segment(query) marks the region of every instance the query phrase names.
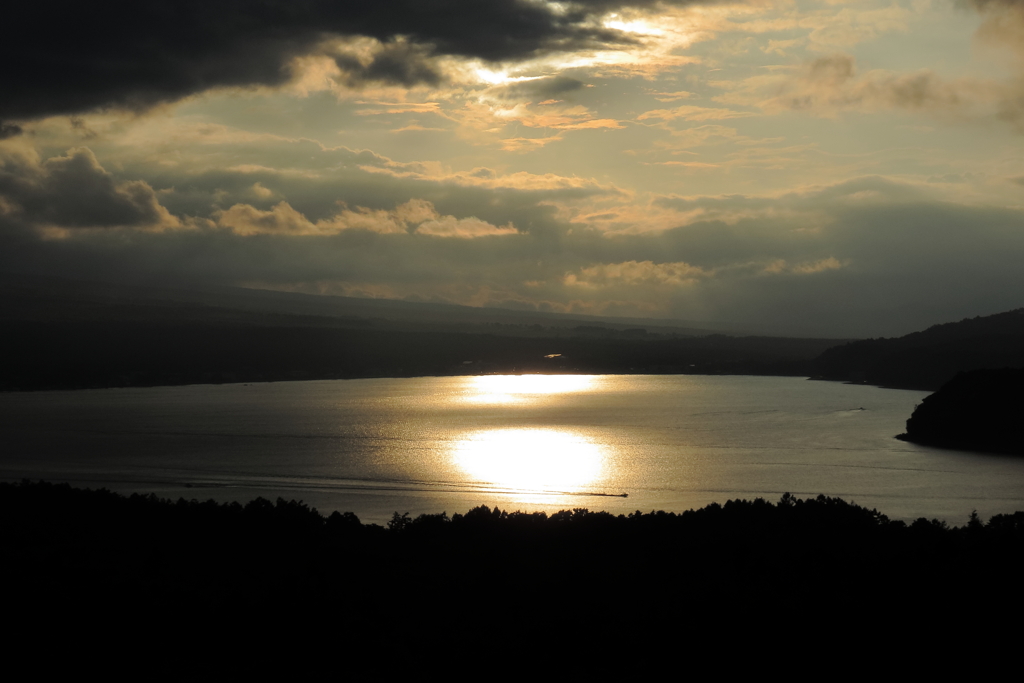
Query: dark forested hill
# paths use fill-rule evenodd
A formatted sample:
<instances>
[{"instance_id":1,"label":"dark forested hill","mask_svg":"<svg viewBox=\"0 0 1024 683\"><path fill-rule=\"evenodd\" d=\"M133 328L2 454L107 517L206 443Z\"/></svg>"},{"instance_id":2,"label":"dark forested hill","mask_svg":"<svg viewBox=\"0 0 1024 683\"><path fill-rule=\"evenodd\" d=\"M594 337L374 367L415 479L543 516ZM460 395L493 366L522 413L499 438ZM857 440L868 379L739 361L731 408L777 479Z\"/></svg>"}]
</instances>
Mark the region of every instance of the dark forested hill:
<instances>
[{"instance_id":1,"label":"dark forested hill","mask_svg":"<svg viewBox=\"0 0 1024 683\"><path fill-rule=\"evenodd\" d=\"M898 338L855 341L828 349L815 361L814 374L823 379L858 382L903 388L936 390L951 379L959 372L985 368L1024 367L1024 308L1008 312L938 325Z\"/></svg>"}]
</instances>

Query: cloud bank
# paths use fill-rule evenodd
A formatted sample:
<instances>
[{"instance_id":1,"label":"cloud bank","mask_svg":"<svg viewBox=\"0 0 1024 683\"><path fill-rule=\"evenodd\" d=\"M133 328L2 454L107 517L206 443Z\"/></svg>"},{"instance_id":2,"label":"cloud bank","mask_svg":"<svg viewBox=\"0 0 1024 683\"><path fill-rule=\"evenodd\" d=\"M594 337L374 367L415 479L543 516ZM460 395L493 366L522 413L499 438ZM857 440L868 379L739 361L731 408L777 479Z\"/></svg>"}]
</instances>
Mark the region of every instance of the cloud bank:
<instances>
[{"instance_id":1,"label":"cloud bank","mask_svg":"<svg viewBox=\"0 0 1024 683\"><path fill-rule=\"evenodd\" d=\"M757 331L842 336L901 334L933 323L1023 306L1024 164L1024 18L1021 2L990 0L961 3L896 0L761 2L466 0L373 3L318 0L205 3L140 2L17 4L4 17L14 29L0 45L0 164L0 269L136 282L244 285L303 291L713 322Z\"/></svg>"}]
</instances>

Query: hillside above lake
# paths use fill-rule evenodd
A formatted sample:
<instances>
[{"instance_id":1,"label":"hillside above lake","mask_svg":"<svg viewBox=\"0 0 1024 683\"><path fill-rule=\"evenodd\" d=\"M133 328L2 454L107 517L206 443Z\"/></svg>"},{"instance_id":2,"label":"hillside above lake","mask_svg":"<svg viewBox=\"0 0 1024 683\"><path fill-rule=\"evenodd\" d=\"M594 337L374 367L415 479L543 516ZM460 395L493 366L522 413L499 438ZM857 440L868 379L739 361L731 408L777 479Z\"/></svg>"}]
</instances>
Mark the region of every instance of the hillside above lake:
<instances>
[{"instance_id":1,"label":"hillside above lake","mask_svg":"<svg viewBox=\"0 0 1024 683\"><path fill-rule=\"evenodd\" d=\"M933 326L923 331L896 338L871 339L851 342L828 349L814 363L814 375L821 379L855 382L891 387L935 391L960 372L987 368L1024 367L1024 308L1012 311Z\"/></svg>"},{"instance_id":2,"label":"hillside above lake","mask_svg":"<svg viewBox=\"0 0 1024 683\"><path fill-rule=\"evenodd\" d=\"M812 361L838 340L733 336L662 320L622 319L409 302L308 295L227 288L212 290L176 290L12 276L0 277L0 318L5 330L0 347L8 361L0 372L0 390L35 390L296 380L476 374L555 373L608 374L712 374L809 375Z\"/></svg>"}]
</instances>

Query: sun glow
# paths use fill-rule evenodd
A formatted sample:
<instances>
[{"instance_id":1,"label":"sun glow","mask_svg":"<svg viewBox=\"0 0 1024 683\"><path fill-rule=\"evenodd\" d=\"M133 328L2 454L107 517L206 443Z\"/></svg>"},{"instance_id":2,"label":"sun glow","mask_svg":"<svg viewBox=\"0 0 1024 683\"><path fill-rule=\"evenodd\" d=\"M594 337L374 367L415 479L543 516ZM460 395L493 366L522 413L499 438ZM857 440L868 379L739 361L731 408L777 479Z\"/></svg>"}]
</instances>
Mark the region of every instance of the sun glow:
<instances>
[{"instance_id":1,"label":"sun glow","mask_svg":"<svg viewBox=\"0 0 1024 683\"><path fill-rule=\"evenodd\" d=\"M521 492L569 492L594 483L602 473L605 457L602 447L577 434L554 429L497 429L474 433L456 443L453 449L453 459L456 465L476 480Z\"/></svg>"},{"instance_id":2,"label":"sun glow","mask_svg":"<svg viewBox=\"0 0 1024 683\"><path fill-rule=\"evenodd\" d=\"M512 76L506 71L498 71L479 66L473 69L478 81L492 85L502 85L510 83L534 80L538 80L542 76Z\"/></svg>"},{"instance_id":3,"label":"sun glow","mask_svg":"<svg viewBox=\"0 0 1024 683\"><path fill-rule=\"evenodd\" d=\"M660 36L665 34L664 30L657 28L642 20L624 21L616 15L613 15L602 23L605 27L629 33L633 33L641 35L647 35Z\"/></svg>"},{"instance_id":4,"label":"sun glow","mask_svg":"<svg viewBox=\"0 0 1024 683\"><path fill-rule=\"evenodd\" d=\"M494 375L473 377L466 389L465 401L477 403L508 403L536 401L542 397L565 393L586 391L591 388L596 378L585 375L551 375L531 374L529 375Z\"/></svg>"}]
</instances>

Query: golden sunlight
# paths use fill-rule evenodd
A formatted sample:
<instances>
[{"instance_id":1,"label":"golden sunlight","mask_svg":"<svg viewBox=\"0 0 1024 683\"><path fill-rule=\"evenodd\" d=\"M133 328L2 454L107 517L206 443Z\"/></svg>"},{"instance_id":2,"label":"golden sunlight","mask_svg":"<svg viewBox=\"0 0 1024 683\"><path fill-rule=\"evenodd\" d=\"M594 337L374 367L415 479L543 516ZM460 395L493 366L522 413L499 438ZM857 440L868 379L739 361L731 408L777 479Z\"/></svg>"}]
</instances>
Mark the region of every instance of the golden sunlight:
<instances>
[{"instance_id":1,"label":"golden sunlight","mask_svg":"<svg viewBox=\"0 0 1024 683\"><path fill-rule=\"evenodd\" d=\"M493 375L472 377L466 388L465 401L477 403L510 403L536 401L540 397L563 393L586 391L592 387L596 377L585 375L553 375L529 374L527 375Z\"/></svg>"},{"instance_id":2,"label":"golden sunlight","mask_svg":"<svg viewBox=\"0 0 1024 683\"><path fill-rule=\"evenodd\" d=\"M659 36L664 35L665 31L659 28L657 28L642 20L634 20L630 21L624 20L617 15L612 15L602 23L605 27L618 30L629 33L633 33L641 35L654 35Z\"/></svg>"},{"instance_id":3,"label":"golden sunlight","mask_svg":"<svg viewBox=\"0 0 1024 683\"><path fill-rule=\"evenodd\" d=\"M472 69L478 80L491 85L503 85L511 83L540 79L540 76L512 76L506 71L498 71L481 66L478 66Z\"/></svg>"},{"instance_id":4,"label":"golden sunlight","mask_svg":"<svg viewBox=\"0 0 1024 683\"><path fill-rule=\"evenodd\" d=\"M453 462L474 479L517 491L542 492L569 492L591 484L596 481L603 469L605 455L601 446L575 433L554 429L497 429L474 433L459 441L453 446Z\"/></svg>"}]
</instances>

